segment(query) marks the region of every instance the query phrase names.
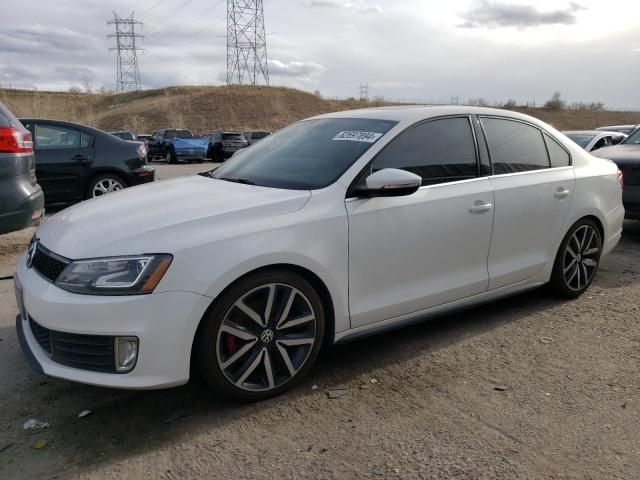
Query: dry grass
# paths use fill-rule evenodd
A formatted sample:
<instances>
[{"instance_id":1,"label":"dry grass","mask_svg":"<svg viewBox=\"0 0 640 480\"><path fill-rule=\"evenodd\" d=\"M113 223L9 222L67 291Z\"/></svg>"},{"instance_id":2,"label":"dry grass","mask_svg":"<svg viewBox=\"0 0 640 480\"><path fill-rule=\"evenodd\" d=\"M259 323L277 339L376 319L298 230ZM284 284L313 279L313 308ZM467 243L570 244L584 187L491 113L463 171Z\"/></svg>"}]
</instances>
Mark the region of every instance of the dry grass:
<instances>
[{"instance_id":1,"label":"dry grass","mask_svg":"<svg viewBox=\"0 0 640 480\"><path fill-rule=\"evenodd\" d=\"M188 128L199 134L218 129L239 130L256 128L274 130L299 119L323 113L375 105L367 102L343 100L325 100L307 92L279 87L222 86L218 87L176 87L110 95L75 93L10 90L0 89L0 100L18 116L62 119L94 126L105 130L130 129L138 133L149 133L164 127ZM609 124L640 123L640 112L626 112L529 109L515 109L541 119L560 129L587 129Z\"/></svg>"}]
</instances>

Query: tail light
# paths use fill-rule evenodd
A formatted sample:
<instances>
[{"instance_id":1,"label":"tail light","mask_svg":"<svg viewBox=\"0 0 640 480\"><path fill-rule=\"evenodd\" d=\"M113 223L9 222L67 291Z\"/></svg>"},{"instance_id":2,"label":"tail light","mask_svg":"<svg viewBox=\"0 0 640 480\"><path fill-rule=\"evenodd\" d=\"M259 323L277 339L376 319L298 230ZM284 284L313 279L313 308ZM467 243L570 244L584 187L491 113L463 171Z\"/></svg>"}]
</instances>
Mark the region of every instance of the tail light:
<instances>
[{"instance_id":1,"label":"tail light","mask_svg":"<svg viewBox=\"0 0 640 480\"><path fill-rule=\"evenodd\" d=\"M618 178L620 185L621 189L623 189L624 185L624 176L622 171L620 170L618 170Z\"/></svg>"},{"instance_id":2,"label":"tail light","mask_svg":"<svg viewBox=\"0 0 640 480\"><path fill-rule=\"evenodd\" d=\"M33 152L33 143L31 133L25 133L21 130L13 127L0 127L0 153L29 153Z\"/></svg>"}]
</instances>

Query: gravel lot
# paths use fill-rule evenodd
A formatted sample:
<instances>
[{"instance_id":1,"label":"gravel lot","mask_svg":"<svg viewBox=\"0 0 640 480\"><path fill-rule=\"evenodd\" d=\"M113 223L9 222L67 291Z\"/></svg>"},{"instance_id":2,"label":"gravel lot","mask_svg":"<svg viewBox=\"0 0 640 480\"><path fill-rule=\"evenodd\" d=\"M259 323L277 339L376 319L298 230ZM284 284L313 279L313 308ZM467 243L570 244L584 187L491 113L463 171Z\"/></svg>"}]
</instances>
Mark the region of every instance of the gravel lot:
<instances>
[{"instance_id":1,"label":"gravel lot","mask_svg":"<svg viewBox=\"0 0 640 480\"><path fill-rule=\"evenodd\" d=\"M640 316L640 222L626 222L623 242L604 261L591 289L577 301L558 301L541 290L387 334L328 349L305 382L284 396L257 404L233 404L220 401L196 380L181 388L154 392L130 392L89 387L42 376L31 371L21 353L14 330L16 310L11 281L0 281L0 479L61 478L105 479L254 478L464 478L474 479L609 478L640 478L640 335L637 323ZM11 274L17 253L24 249L32 230L0 236L0 276ZM211 169L211 165L158 165L160 179ZM49 428L31 433L23 430L23 423L32 418L50 423ZM327 391L338 387L348 390L345 396L329 400ZM84 409L92 411L87 417L77 418Z\"/></svg>"}]
</instances>

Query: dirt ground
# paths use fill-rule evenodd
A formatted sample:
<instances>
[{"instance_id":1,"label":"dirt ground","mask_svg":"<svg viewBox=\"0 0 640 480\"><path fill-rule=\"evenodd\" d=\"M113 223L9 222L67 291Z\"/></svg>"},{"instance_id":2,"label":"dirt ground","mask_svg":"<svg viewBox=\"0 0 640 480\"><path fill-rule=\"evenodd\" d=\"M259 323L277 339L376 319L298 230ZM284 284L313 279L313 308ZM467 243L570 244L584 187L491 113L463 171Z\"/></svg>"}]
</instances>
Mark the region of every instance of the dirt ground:
<instances>
[{"instance_id":1,"label":"dirt ground","mask_svg":"<svg viewBox=\"0 0 640 480\"><path fill-rule=\"evenodd\" d=\"M32 373L21 353L14 330L16 310L11 281L0 281L0 479L67 479L296 478L350 479L354 478L569 479L640 479L640 331L637 324L640 317L640 222L626 222L623 242L603 262L592 288L577 301L560 301L539 290L405 329L326 350L305 382L281 397L253 405L222 402L196 380L183 387L163 391L131 392L89 387ZM32 231L0 236L0 276L11 274L17 253L24 249ZM194 166L158 166L160 179L206 167ZM49 422L50 428L30 433L22 429L29 418ZM347 395L331 400L326 393L333 388L347 389ZM77 418L84 409L92 411L87 417Z\"/></svg>"}]
</instances>

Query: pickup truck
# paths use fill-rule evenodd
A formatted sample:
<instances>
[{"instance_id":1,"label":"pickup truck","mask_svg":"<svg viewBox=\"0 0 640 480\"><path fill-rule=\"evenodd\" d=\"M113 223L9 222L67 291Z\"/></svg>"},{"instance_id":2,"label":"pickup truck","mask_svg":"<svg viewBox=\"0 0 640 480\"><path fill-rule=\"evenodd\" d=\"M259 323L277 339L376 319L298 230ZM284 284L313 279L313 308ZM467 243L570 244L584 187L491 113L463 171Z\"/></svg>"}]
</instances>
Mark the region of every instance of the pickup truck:
<instances>
[{"instance_id":1,"label":"pickup truck","mask_svg":"<svg viewBox=\"0 0 640 480\"><path fill-rule=\"evenodd\" d=\"M154 132L148 143L148 160L163 159L170 163L175 163L179 161L198 160L202 161L206 157L209 144L208 138L195 138L191 131L182 129L165 129Z\"/></svg>"}]
</instances>

